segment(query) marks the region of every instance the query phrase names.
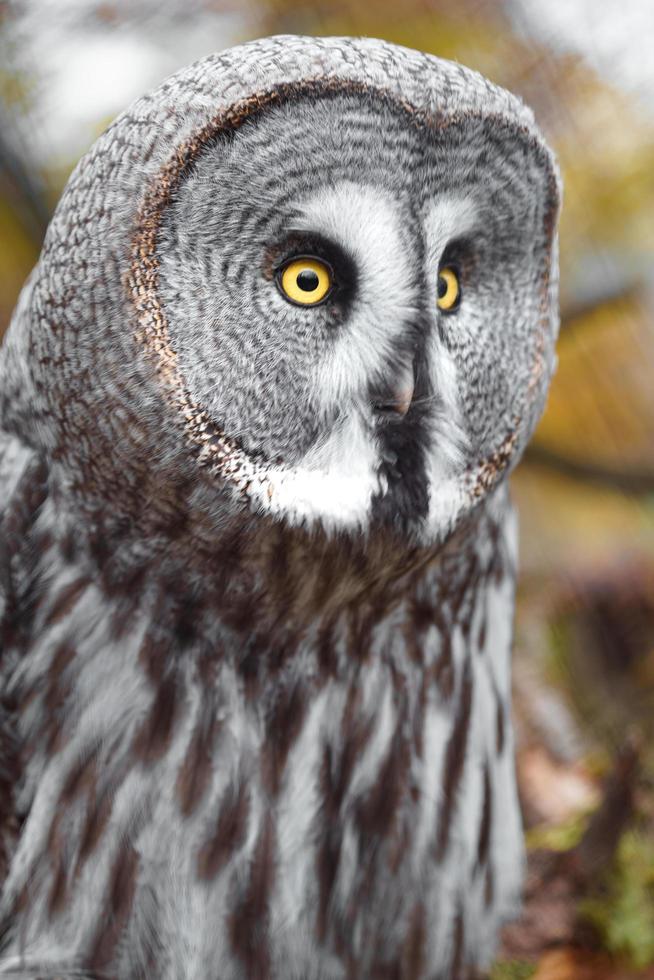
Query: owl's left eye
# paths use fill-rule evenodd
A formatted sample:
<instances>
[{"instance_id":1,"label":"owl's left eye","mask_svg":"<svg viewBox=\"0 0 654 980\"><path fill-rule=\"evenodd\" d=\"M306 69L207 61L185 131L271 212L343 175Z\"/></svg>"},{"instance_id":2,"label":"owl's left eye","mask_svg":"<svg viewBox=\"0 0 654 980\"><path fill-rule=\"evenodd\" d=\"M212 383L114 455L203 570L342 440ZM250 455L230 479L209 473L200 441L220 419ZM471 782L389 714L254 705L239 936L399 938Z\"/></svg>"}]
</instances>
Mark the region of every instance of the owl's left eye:
<instances>
[{"instance_id":1,"label":"owl's left eye","mask_svg":"<svg viewBox=\"0 0 654 980\"><path fill-rule=\"evenodd\" d=\"M296 305L307 306L314 306L327 299L332 289L333 283L333 274L329 265L322 260L312 257L297 257L286 264L278 271L276 278L277 284L285 298Z\"/></svg>"}]
</instances>

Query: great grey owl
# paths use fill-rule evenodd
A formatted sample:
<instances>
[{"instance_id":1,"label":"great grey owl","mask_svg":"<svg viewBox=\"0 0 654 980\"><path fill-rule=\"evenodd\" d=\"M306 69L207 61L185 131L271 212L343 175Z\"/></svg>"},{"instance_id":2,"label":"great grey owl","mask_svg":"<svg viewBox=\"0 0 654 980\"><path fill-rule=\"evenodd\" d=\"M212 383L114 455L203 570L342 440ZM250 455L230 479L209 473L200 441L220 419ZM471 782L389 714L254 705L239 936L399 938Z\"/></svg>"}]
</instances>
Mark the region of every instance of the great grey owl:
<instances>
[{"instance_id":1,"label":"great grey owl","mask_svg":"<svg viewBox=\"0 0 654 980\"><path fill-rule=\"evenodd\" d=\"M509 706L515 530L505 482L541 414L555 356L557 168L528 110L516 98L463 67L373 39L274 37L209 57L172 77L120 115L75 169L50 225L38 263L22 294L2 351L0 420L2 685L0 771L0 875L2 886L0 974L26 977L182 980L456 978L492 959L499 927L519 901L522 855Z\"/></svg>"}]
</instances>

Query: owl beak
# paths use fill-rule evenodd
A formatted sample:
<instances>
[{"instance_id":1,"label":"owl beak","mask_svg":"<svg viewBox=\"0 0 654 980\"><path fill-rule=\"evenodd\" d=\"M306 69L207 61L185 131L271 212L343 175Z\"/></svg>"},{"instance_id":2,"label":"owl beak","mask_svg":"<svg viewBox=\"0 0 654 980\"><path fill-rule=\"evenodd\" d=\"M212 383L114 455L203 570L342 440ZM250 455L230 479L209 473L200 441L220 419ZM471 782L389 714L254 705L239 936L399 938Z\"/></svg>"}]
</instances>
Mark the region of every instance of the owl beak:
<instances>
[{"instance_id":1,"label":"owl beak","mask_svg":"<svg viewBox=\"0 0 654 980\"><path fill-rule=\"evenodd\" d=\"M373 410L376 418L380 421L401 421L406 415L412 403L414 393L415 381L413 367L407 366L401 370L391 384L382 388L373 395Z\"/></svg>"}]
</instances>

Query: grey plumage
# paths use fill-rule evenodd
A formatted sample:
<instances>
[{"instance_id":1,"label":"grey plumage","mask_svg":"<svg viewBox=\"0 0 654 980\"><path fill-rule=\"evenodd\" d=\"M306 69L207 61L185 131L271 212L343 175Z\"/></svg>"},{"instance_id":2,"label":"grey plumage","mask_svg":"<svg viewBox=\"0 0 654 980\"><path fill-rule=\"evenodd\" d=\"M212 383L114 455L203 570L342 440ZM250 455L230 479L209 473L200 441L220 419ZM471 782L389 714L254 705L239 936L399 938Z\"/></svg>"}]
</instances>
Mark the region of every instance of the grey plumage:
<instances>
[{"instance_id":1,"label":"grey plumage","mask_svg":"<svg viewBox=\"0 0 654 980\"><path fill-rule=\"evenodd\" d=\"M522 852L511 750L509 652L516 540L505 481L541 413L555 355L557 184L555 163L525 106L465 68L378 41L281 37L245 45L190 66L126 111L98 141L71 176L12 322L0 359L1 623L0 783L7 789L0 809L3 942L0 974L23 966L29 975L140 977L455 977L492 956L499 924L516 909ZM332 269L333 292L315 308L292 305L277 285L280 270L296 255L316 255ZM439 268L457 269L462 301L453 313L438 310Z\"/></svg>"}]
</instances>

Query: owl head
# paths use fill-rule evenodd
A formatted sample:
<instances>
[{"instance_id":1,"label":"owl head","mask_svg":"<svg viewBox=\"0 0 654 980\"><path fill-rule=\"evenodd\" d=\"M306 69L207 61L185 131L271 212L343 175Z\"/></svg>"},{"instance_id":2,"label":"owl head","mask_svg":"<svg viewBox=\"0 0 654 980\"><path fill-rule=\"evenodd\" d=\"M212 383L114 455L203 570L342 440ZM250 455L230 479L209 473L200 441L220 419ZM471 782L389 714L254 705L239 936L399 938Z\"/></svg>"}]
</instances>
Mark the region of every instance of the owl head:
<instances>
[{"instance_id":1,"label":"owl head","mask_svg":"<svg viewBox=\"0 0 654 980\"><path fill-rule=\"evenodd\" d=\"M9 345L21 365L21 388L41 410L32 437L47 446L80 492L139 496L143 510L175 480L202 497L205 512L219 514L218 499L291 524L359 532L385 525L422 544L443 540L493 489L518 459L543 408L556 337L556 226L559 194L556 166L528 111L517 99L466 68L373 39L274 37L207 58L174 76L119 117L77 168L59 205L23 307L25 328L15 329Z\"/></svg>"}]
</instances>

